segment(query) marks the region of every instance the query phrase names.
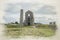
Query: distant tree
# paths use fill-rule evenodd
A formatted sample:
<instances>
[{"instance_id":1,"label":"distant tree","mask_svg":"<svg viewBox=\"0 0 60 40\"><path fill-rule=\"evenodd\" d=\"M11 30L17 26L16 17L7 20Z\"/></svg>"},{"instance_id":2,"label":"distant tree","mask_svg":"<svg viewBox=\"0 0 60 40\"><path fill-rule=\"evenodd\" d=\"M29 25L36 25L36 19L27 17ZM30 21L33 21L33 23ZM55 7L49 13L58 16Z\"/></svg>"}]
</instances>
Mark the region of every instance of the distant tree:
<instances>
[{"instance_id":1,"label":"distant tree","mask_svg":"<svg viewBox=\"0 0 60 40\"><path fill-rule=\"evenodd\" d=\"M15 22L15 24L18 24L18 22Z\"/></svg>"},{"instance_id":2,"label":"distant tree","mask_svg":"<svg viewBox=\"0 0 60 40\"><path fill-rule=\"evenodd\" d=\"M54 26L56 23L57 22L53 22Z\"/></svg>"},{"instance_id":3,"label":"distant tree","mask_svg":"<svg viewBox=\"0 0 60 40\"><path fill-rule=\"evenodd\" d=\"M52 22L48 23L51 24L52 24Z\"/></svg>"}]
</instances>

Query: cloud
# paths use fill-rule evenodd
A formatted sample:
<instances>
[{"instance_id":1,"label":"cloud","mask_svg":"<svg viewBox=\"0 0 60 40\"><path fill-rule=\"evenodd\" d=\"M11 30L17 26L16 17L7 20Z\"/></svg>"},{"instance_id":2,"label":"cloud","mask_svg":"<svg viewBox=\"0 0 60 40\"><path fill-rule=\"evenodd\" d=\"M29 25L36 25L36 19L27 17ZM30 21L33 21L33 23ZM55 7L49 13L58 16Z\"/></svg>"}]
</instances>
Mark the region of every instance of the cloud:
<instances>
[{"instance_id":1,"label":"cloud","mask_svg":"<svg viewBox=\"0 0 60 40\"><path fill-rule=\"evenodd\" d=\"M28 3L17 3L13 4L9 4L6 6L5 13L6 13L5 16L7 17L4 18L6 22L8 19L8 23L10 19L11 21L11 18L13 23L13 19L15 21L18 21L19 20L20 16L20 9L22 8L24 12L25 15L25 13L27 10L31 10L33 12L35 20L35 22L42 22L43 24L45 20L45 23L48 18L51 19L53 14L54 16L55 14L55 8L52 6L40 4ZM38 19L39 18L40 19L38 21ZM24 17L26 16L22 16ZM38 17L38 18L35 18L37 17ZM44 16L44 17L43 18L43 16ZM42 18L40 18L39 17L40 17ZM44 18L45 17L47 18ZM53 21L53 20L52 19L52 21ZM18 19L18 20L17 20L17 19ZM37 21L36 21L36 20L37 20Z\"/></svg>"},{"instance_id":2,"label":"cloud","mask_svg":"<svg viewBox=\"0 0 60 40\"><path fill-rule=\"evenodd\" d=\"M46 15L55 15L56 13L55 8L53 6L45 5L43 7L39 8L36 12L36 13Z\"/></svg>"},{"instance_id":3,"label":"cloud","mask_svg":"<svg viewBox=\"0 0 60 40\"><path fill-rule=\"evenodd\" d=\"M5 21L5 23L16 22L16 21L19 22L19 18L20 18L18 13L17 15L15 14L10 15L12 14L8 15L7 13L3 18Z\"/></svg>"},{"instance_id":4,"label":"cloud","mask_svg":"<svg viewBox=\"0 0 60 40\"><path fill-rule=\"evenodd\" d=\"M46 15L44 16L36 17L34 18L35 22L39 23L48 24L50 23L48 22L52 22L56 21L56 18L52 16L48 16Z\"/></svg>"},{"instance_id":5,"label":"cloud","mask_svg":"<svg viewBox=\"0 0 60 40\"><path fill-rule=\"evenodd\" d=\"M34 3L18 3L12 4L14 3L10 3L8 4L7 4L5 12L10 13L8 14L13 14L21 12L20 11L20 9L24 9L24 11L31 10L33 11L38 9L44 5L42 4L40 4L36 3L38 4Z\"/></svg>"},{"instance_id":6,"label":"cloud","mask_svg":"<svg viewBox=\"0 0 60 40\"><path fill-rule=\"evenodd\" d=\"M5 12L9 14L15 14L20 13L20 8L22 8L18 5L12 4L8 4L6 8Z\"/></svg>"}]
</instances>

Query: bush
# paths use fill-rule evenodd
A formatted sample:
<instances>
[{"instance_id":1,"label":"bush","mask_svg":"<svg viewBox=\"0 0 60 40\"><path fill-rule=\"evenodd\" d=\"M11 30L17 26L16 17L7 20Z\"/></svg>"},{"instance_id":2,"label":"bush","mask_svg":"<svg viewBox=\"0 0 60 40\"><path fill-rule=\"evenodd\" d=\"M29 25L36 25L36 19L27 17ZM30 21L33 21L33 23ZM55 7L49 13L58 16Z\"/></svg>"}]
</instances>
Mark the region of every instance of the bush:
<instances>
[{"instance_id":1,"label":"bush","mask_svg":"<svg viewBox=\"0 0 60 40\"><path fill-rule=\"evenodd\" d=\"M48 28L48 25L46 24L37 24L36 27L37 27L40 28L38 27L43 28Z\"/></svg>"},{"instance_id":2,"label":"bush","mask_svg":"<svg viewBox=\"0 0 60 40\"><path fill-rule=\"evenodd\" d=\"M21 27L17 24L7 24L6 27L9 28L16 28Z\"/></svg>"}]
</instances>

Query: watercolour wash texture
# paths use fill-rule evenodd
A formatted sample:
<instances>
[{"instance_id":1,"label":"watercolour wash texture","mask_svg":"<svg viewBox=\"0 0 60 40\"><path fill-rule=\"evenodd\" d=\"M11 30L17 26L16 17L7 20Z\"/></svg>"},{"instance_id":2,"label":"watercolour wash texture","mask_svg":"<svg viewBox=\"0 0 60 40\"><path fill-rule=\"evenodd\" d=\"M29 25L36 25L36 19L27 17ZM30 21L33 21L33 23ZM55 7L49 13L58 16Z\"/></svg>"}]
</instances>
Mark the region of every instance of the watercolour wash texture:
<instances>
[{"instance_id":1,"label":"watercolour wash texture","mask_svg":"<svg viewBox=\"0 0 60 40\"><path fill-rule=\"evenodd\" d=\"M13 37L18 36L28 36L26 35L35 36L40 36L47 37L55 35L55 32L57 28L56 27L56 18L55 20L56 16L55 18L56 14L54 6L49 5L39 4L35 3L37 4L27 3L18 3L14 4L10 3L11 4L7 4L5 11L6 13L4 17L3 17L6 22L5 27L6 25L6 32L7 34L5 35L11 36L15 36Z\"/></svg>"},{"instance_id":2,"label":"watercolour wash texture","mask_svg":"<svg viewBox=\"0 0 60 40\"><path fill-rule=\"evenodd\" d=\"M46 3L40 2L33 2L35 3L31 2L22 2L18 0L16 3L16 1L10 2L9 1L4 4L4 6L5 6L3 10L4 10L4 14L2 18L3 18L4 22L1 22L0 25L4 25L4 29L3 33L5 37L14 38L19 38L27 36L38 37L51 37L56 35L57 27L56 20L57 16L56 18L57 13L56 10L56 6L55 6L51 4L50 5ZM19 1L19 2L18 3L18 1ZM54 3L54 2L53 1L53 3ZM2 5L3 5L3 4L2 3ZM3 28L3 27L2 26L2 28Z\"/></svg>"}]
</instances>

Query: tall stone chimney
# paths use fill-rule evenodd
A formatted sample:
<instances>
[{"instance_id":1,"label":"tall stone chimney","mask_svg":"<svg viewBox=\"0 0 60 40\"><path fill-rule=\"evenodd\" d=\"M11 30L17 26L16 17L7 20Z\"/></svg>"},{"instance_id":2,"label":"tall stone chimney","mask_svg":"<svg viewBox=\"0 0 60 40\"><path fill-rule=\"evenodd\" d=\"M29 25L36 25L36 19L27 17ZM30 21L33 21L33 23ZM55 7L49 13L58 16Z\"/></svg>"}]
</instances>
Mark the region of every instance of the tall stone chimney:
<instances>
[{"instance_id":1,"label":"tall stone chimney","mask_svg":"<svg viewBox=\"0 0 60 40\"><path fill-rule=\"evenodd\" d=\"M20 26L23 26L23 9L21 9L20 12Z\"/></svg>"}]
</instances>

